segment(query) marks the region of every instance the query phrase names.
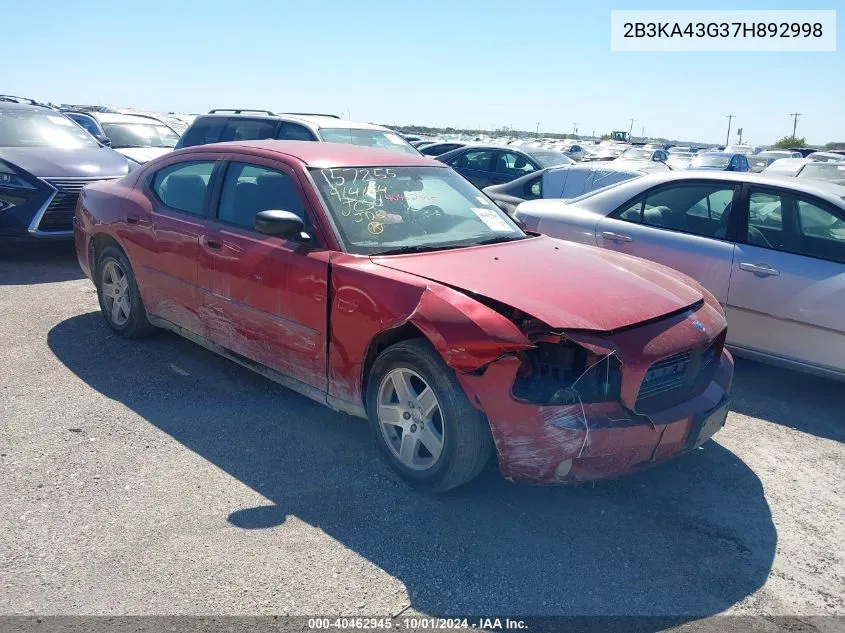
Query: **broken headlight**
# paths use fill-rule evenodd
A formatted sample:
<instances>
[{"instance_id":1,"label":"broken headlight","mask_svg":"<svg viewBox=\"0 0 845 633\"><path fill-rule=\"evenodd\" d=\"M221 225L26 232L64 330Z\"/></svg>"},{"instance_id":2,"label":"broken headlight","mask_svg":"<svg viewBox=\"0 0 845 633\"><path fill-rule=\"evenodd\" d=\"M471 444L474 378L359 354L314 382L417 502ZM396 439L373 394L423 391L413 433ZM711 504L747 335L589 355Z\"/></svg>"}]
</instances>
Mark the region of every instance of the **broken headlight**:
<instances>
[{"instance_id":1,"label":"broken headlight","mask_svg":"<svg viewBox=\"0 0 845 633\"><path fill-rule=\"evenodd\" d=\"M559 405L613 401L618 400L621 393L621 363L614 354L598 355L572 342L550 343L540 342L534 349L521 353L522 364L513 388L513 395L517 398L538 404Z\"/></svg>"}]
</instances>

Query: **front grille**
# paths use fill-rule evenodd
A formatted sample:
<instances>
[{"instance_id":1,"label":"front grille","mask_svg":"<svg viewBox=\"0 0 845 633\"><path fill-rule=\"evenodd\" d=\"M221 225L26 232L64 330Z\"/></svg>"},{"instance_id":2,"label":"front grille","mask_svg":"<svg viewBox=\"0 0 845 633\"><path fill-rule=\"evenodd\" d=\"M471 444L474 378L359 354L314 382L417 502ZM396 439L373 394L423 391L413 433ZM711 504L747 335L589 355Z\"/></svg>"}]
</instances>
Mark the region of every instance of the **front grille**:
<instances>
[{"instance_id":1,"label":"front grille","mask_svg":"<svg viewBox=\"0 0 845 633\"><path fill-rule=\"evenodd\" d=\"M640 413L656 412L678 404L703 392L714 376L718 368L726 337L726 330L722 330L716 337L707 344L659 360L650 366L641 384L634 408Z\"/></svg>"},{"instance_id":2,"label":"front grille","mask_svg":"<svg viewBox=\"0 0 845 633\"><path fill-rule=\"evenodd\" d=\"M683 385L687 379L687 373L692 355L692 349L663 359L652 364L646 374L639 391L638 400L643 400L677 388Z\"/></svg>"},{"instance_id":3,"label":"front grille","mask_svg":"<svg viewBox=\"0 0 845 633\"><path fill-rule=\"evenodd\" d=\"M45 178L44 181L57 190L55 195L43 215L37 228L42 231L72 231L76 205L81 191L85 185L106 179L98 178L61 178L49 179Z\"/></svg>"}]
</instances>

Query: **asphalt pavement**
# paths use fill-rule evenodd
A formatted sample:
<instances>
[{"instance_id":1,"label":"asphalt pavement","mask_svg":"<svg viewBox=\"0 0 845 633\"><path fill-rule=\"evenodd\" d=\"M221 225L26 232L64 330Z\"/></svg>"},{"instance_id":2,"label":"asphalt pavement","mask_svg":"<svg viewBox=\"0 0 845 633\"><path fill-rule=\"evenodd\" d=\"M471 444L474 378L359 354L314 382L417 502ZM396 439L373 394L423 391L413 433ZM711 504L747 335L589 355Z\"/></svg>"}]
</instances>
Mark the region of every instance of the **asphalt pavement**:
<instances>
[{"instance_id":1,"label":"asphalt pavement","mask_svg":"<svg viewBox=\"0 0 845 633\"><path fill-rule=\"evenodd\" d=\"M471 484L442 497L412 492L384 469L362 421L335 413L174 335L165 333L138 342L112 336L100 317L94 287L82 275L69 248L59 247L0 262L0 553L0 614L345 614L674 615L691 621L722 613L771 616L845 615L845 384L738 360L732 409L725 429L695 453L635 477L572 488L541 488L508 483L491 467Z\"/></svg>"}]
</instances>

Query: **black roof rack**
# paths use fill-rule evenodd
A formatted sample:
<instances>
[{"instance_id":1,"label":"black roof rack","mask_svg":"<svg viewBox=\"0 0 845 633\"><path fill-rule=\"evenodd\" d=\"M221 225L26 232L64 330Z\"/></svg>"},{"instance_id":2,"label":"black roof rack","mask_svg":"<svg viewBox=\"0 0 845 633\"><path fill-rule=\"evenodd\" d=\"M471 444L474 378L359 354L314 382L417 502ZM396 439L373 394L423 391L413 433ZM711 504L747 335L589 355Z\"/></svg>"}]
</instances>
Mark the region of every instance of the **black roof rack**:
<instances>
[{"instance_id":1,"label":"black roof rack","mask_svg":"<svg viewBox=\"0 0 845 633\"><path fill-rule=\"evenodd\" d=\"M26 105L38 106L53 109L55 108L51 104L43 103L31 98L11 95L0 95L0 102L15 103Z\"/></svg>"},{"instance_id":2,"label":"black roof rack","mask_svg":"<svg viewBox=\"0 0 845 633\"><path fill-rule=\"evenodd\" d=\"M276 114L272 111L260 109L243 109L221 108L216 108L209 111L209 114L224 113L232 113L236 114L247 113L258 113L270 115Z\"/></svg>"},{"instance_id":3,"label":"black roof rack","mask_svg":"<svg viewBox=\"0 0 845 633\"><path fill-rule=\"evenodd\" d=\"M342 118L339 115L322 113L313 113L291 112L285 112L284 114L295 116L320 116L333 118L338 119Z\"/></svg>"}]
</instances>

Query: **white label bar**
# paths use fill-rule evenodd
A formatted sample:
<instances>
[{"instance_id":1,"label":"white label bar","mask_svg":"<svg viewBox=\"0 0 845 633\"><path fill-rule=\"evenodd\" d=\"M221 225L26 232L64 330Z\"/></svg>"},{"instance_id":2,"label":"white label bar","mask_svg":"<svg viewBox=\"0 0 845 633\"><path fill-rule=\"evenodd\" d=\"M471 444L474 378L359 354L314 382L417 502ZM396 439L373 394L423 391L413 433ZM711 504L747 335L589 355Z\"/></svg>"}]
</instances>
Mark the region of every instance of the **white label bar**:
<instances>
[{"instance_id":1,"label":"white label bar","mask_svg":"<svg viewBox=\"0 0 845 633\"><path fill-rule=\"evenodd\" d=\"M611 51L836 51L836 10L612 10L611 15Z\"/></svg>"}]
</instances>

